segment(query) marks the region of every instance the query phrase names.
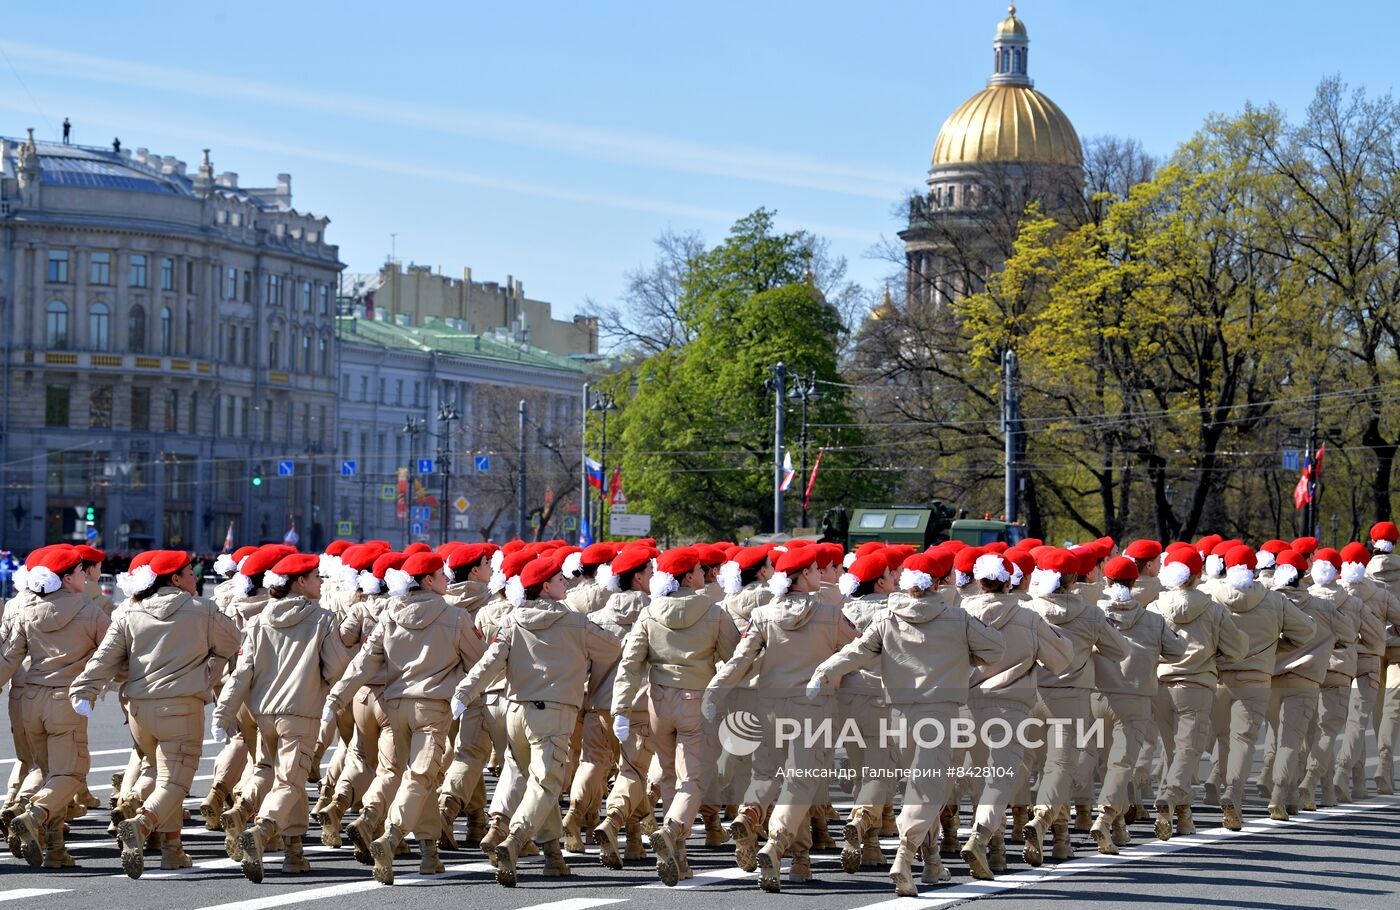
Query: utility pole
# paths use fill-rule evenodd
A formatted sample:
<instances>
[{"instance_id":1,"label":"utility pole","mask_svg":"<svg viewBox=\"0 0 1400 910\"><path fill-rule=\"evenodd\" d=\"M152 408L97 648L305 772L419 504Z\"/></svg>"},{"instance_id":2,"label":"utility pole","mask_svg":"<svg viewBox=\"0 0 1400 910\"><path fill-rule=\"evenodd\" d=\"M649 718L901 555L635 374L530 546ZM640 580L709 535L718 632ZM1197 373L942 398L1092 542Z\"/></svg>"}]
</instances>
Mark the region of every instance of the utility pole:
<instances>
[{"instance_id":1,"label":"utility pole","mask_svg":"<svg viewBox=\"0 0 1400 910\"><path fill-rule=\"evenodd\" d=\"M607 414L617 409L614 397L610 392L602 392L592 404L592 409L600 413L601 421L600 472L602 476L602 483L600 488L597 530L599 539L605 539L607 535L607 524L609 509L610 480L607 471Z\"/></svg>"},{"instance_id":2,"label":"utility pole","mask_svg":"<svg viewBox=\"0 0 1400 910\"><path fill-rule=\"evenodd\" d=\"M1002 356L1003 376L1002 403L1002 429L1004 436L1004 501L1005 521L1015 523L1018 503L1017 450L1020 414L1019 407L1018 366L1015 352L1008 349Z\"/></svg>"},{"instance_id":3,"label":"utility pole","mask_svg":"<svg viewBox=\"0 0 1400 910\"><path fill-rule=\"evenodd\" d=\"M1317 460L1318 442L1318 426L1320 401L1316 384L1314 384L1314 406L1308 448L1308 461L1311 465L1311 476L1309 480L1312 488L1310 498L1304 510L1305 524L1304 534L1308 536L1320 537L1320 523L1318 519L1318 502L1321 492L1320 467Z\"/></svg>"},{"instance_id":4,"label":"utility pole","mask_svg":"<svg viewBox=\"0 0 1400 910\"><path fill-rule=\"evenodd\" d=\"M405 495L406 503L405 548L412 542L412 533L413 511L415 500L415 483L414 476L416 469L416 438L426 430L422 423L411 415L406 418L405 426L400 431L409 436L409 453L408 464L406 468L407 486Z\"/></svg>"},{"instance_id":5,"label":"utility pole","mask_svg":"<svg viewBox=\"0 0 1400 910\"><path fill-rule=\"evenodd\" d=\"M518 535L521 539L525 538L528 520L526 504L527 471L526 464L526 439L527 405L525 399L521 399L519 403L518 462L517 514L518 530Z\"/></svg>"},{"instance_id":6,"label":"utility pole","mask_svg":"<svg viewBox=\"0 0 1400 910\"><path fill-rule=\"evenodd\" d=\"M442 480L440 504L440 542L445 542L448 537L448 500L452 467L451 426L460 416L454 404L448 403L440 405L437 417L440 429L436 436L438 440L437 452L438 468L442 474Z\"/></svg>"},{"instance_id":7,"label":"utility pole","mask_svg":"<svg viewBox=\"0 0 1400 910\"><path fill-rule=\"evenodd\" d=\"M594 532L590 514L591 500L589 494L587 463L587 437L588 415L590 407L590 383L584 383L582 390L582 403L580 441L580 497L579 504L580 538L576 542L582 545L582 530L585 526L589 529L590 539Z\"/></svg>"},{"instance_id":8,"label":"utility pole","mask_svg":"<svg viewBox=\"0 0 1400 910\"><path fill-rule=\"evenodd\" d=\"M785 425L786 383L787 369L785 363L780 362L773 367L773 378L769 382L775 396L775 429L773 491L774 517L773 533L780 534L784 531L783 494L782 490Z\"/></svg>"},{"instance_id":9,"label":"utility pole","mask_svg":"<svg viewBox=\"0 0 1400 910\"><path fill-rule=\"evenodd\" d=\"M815 369L809 375L795 385L790 394L801 402L800 467L798 481L805 484L808 473L808 419L810 402L818 400L821 396L817 389ZM808 503L804 487L802 490L801 527L808 528Z\"/></svg>"}]
</instances>

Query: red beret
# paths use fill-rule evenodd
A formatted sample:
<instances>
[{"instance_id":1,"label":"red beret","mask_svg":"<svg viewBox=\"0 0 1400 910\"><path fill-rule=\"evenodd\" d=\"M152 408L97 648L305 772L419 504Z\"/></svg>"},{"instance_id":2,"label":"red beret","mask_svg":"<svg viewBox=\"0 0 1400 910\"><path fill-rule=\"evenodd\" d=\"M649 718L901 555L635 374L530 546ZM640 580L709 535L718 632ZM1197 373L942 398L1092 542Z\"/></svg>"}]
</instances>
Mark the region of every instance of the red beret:
<instances>
[{"instance_id":1,"label":"red beret","mask_svg":"<svg viewBox=\"0 0 1400 910\"><path fill-rule=\"evenodd\" d=\"M431 574L443 568L444 562L441 556L428 550L406 555L407 557L402 566L402 570L415 578Z\"/></svg>"},{"instance_id":2,"label":"red beret","mask_svg":"<svg viewBox=\"0 0 1400 910\"><path fill-rule=\"evenodd\" d=\"M410 556L425 552L431 552L432 548L428 544L421 542L415 542L408 545L403 552Z\"/></svg>"},{"instance_id":3,"label":"red beret","mask_svg":"<svg viewBox=\"0 0 1400 910\"><path fill-rule=\"evenodd\" d=\"M1027 537L1022 539L1016 546L1028 552L1032 552L1036 548L1044 545L1043 539Z\"/></svg>"},{"instance_id":4,"label":"red beret","mask_svg":"<svg viewBox=\"0 0 1400 910\"><path fill-rule=\"evenodd\" d=\"M957 571L970 576L973 571L977 558L986 552L980 547L965 547L956 551L953 562L953 566Z\"/></svg>"},{"instance_id":5,"label":"red beret","mask_svg":"<svg viewBox=\"0 0 1400 910\"><path fill-rule=\"evenodd\" d=\"M1104 577L1113 581L1130 584L1138 579L1139 573L1136 565L1132 558L1120 556L1109 560L1104 567Z\"/></svg>"},{"instance_id":6,"label":"red beret","mask_svg":"<svg viewBox=\"0 0 1400 910\"><path fill-rule=\"evenodd\" d=\"M551 554L534 558L527 564L521 572L519 578L521 586L527 588L545 583L561 572L563 560L555 554Z\"/></svg>"},{"instance_id":7,"label":"red beret","mask_svg":"<svg viewBox=\"0 0 1400 910\"><path fill-rule=\"evenodd\" d=\"M1256 567L1256 557L1253 549L1245 545L1237 544L1223 555L1225 568L1244 566L1252 570Z\"/></svg>"},{"instance_id":8,"label":"red beret","mask_svg":"<svg viewBox=\"0 0 1400 910\"><path fill-rule=\"evenodd\" d=\"M889 564L884 554L878 551L862 557L858 557L847 570L847 574L851 575L861 583L870 583L882 577L889 569Z\"/></svg>"},{"instance_id":9,"label":"red beret","mask_svg":"<svg viewBox=\"0 0 1400 910\"><path fill-rule=\"evenodd\" d=\"M1312 555L1318 546L1318 540L1314 537L1298 537L1291 543L1290 548L1299 553L1305 556Z\"/></svg>"},{"instance_id":10,"label":"red beret","mask_svg":"<svg viewBox=\"0 0 1400 910\"><path fill-rule=\"evenodd\" d=\"M1028 551L1016 548L1011 548L1003 554L1003 558L1013 563L1020 571L1022 575L1028 575L1035 569L1035 560Z\"/></svg>"},{"instance_id":11,"label":"red beret","mask_svg":"<svg viewBox=\"0 0 1400 910\"><path fill-rule=\"evenodd\" d=\"M60 576L69 572L83 561L75 548L65 546L61 548L55 548L46 553L43 560L38 564Z\"/></svg>"},{"instance_id":12,"label":"red beret","mask_svg":"<svg viewBox=\"0 0 1400 910\"><path fill-rule=\"evenodd\" d=\"M319 570L319 557L314 554L295 553L284 556L271 568L270 572L289 578Z\"/></svg>"},{"instance_id":13,"label":"red beret","mask_svg":"<svg viewBox=\"0 0 1400 910\"><path fill-rule=\"evenodd\" d=\"M1191 575L1198 575L1202 570L1203 562L1198 552L1190 548L1182 548L1169 551L1163 565L1179 564L1186 565Z\"/></svg>"},{"instance_id":14,"label":"red beret","mask_svg":"<svg viewBox=\"0 0 1400 910\"><path fill-rule=\"evenodd\" d=\"M191 562L188 552L173 550L153 551L149 560L146 564L154 571L157 576L172 575L181 571Z\"/></svg>"},{"instance_id":15,"label":"red beret","mask_svg":"<svg viewBox=\"0 0 1400 910\"><path fill-rule=\"evenodd\" d=\"M381 550L385 550L392 549L392 545L387 540L373 539L364 542L364 545L375 547Z\"/></svg>"},{"instance_id":16,"label":"red beret","mask_svg":"<svg viewBox=\"0 0 1400 910\"><path fill-rule=\"evenodd\" d=\"M1259 550L1276 555L1286 549L1290 549L1288 543L1282 540L1276 539L1271 539L1260 545Z\"/></svg>"},{"instance_id":17,"label":"red beret","mask_svg":"<svg viewBox=\"0 0 1400 910\"><path fill-rule=\"evenodd\" d=\"M81 544L74 547L79 556L81 561L89 563L100 563L104 561L105 555L102 550L86 545Z\"/></svg>"},{"instance_id":18,"label":"red beret","mask_svg":"<svg viewBox=\"0 0 1400 910\"><path fill-rule=\"evenodd\" d=\"M886 546L883 552L891 570L898 569L908 557L913 555L918 551L915 546L907 544L894 544Z\"/></svg>"},{"instance_id":19,"label":"red beret","mask_svg":"<svg viewBox=\"0 0 1400 910\"><path fill-rule=\"evenodd\" d=\"M271 569L285 554L280 548L272 546L264 546L245 558L239 565L238 570L240 574L251 578L259 575ZM164 574L158 570L156 574Z\"/></svg>"},{"instance_id":20,"label":"red beret","mask_svg":"<svg viewBox=\"0 0 1400 910\"><path fill-rule=\"evenodd\" d=\"M882 549L886 546L883 542L877 541L869 541L859 546L855 551L857 558Z\"/></svg>"},{"instance_id":21,"label":"red beret","mask_svg":"<svg viewBox=\"0 0 1400 910\"><path fill-rule=\"evenodd\" d=\"M518 576L523 568L529 563L533 556L519 549L504 556L498 571L507 579Z\"/></svg>"},{"instance_id":22,"label":"red beret","mask_svg":"<svg viewBox=\"0 0 1400 910\"><path fill-rule=\"evenodd\" d=\"M702 543L694 545L700 556L700 565L707 567L717 566L721 564L725 561L724 551L716 545Z\"/></svg>"},{"instance_id":23,"label":"red beret","mask_svg":"<svg viewBox=\"0 0 1400 910\"><path fill-rule=\"evenodd\" d=\"M1042 550L1036 557L1036 565L1039 570L1055 572L1061 575L1074 575L1079 573L1080 563L1078 557L1070 551L1058 548L1037 548Z\"/></svg>"},{"instance_id":24,"label":"red beret","mask_svg":"<svg viewBox=\"0 0 1400 910\"><path fill-rule=\"evenodd\" d=\"M803 547L796 550L790 550L780 555L775 565L775 571L787 574L796 573L816 564L818 551L809 547Z\"/></svg>"},{"instance_id":25,"label":"red beret","mask_svg":"<svg viewBox=\"0 0 1400 910\"><path fill-rule=\"evenodd\" d=\"M647 565L652 558L649 547L624 547L612 560L610 570L613 575L618 576L633 572Z\"/></svg>"},{"instance_id":26,"label":"red beret","mask_svg":"<svg viewBox=\"0 0 1400 910\"><path fill-rule=\"evenodd\" d=\"M761 565L764 561L769 559L769 552L764 547L748 547L741 549L732 556L732 561L736 562L742 571L748 571Z\"/></svg>"},{"instance_id":27,"label":"red beret","mask_svg":"<svg viewBox=\"0 0 1400 910\"><path fill-rule=\"evenodd\" d=\"M596 567L609 562L617 555L619 549L615 544L607 542L596 542L581 551L580 565Z\"/></svg>"},{"instance_id":28,"label":"red beret","mask_svg":"<svg viewBox=\"0 0 1400 910\"><path fill-rule=\"evenodd\" d=\"M1364 565L1369 561L1369 552L1365 546L1358 542L1350 542L1341 551L1342 563L1356 563Z\"/></svg>"},{"instance_id":29,"label":"red beret","mask_svg":"<svg viewBox=\"0 0 1400 910\"><path fill-rule=\"evenodd\" d=\"M1217 534L1209 534L1200 538L1195 542L1194 547L1198 552L1211 553L1215 546L1222 542L1222 536Z\"/></svg>"},{"instance_id":30,"label":"red beret","mask_svg":"<svg viewBox=\"0 0 1400 910\"><path fill-rule=\"evenodd\" d=\"M818 565L823 568L833 565L839 565L843 562L845 554L844 548L840 544L834 543L822 543L820 547L818 558Z\"/></svg>"},{"instance_id":31,"label":"red beret","mask_svg":"<svg viewBox=\"0 0 1400 910\"><path fill-rule=\"evenodd\" d=\"M457 549L465 545L464 542L456 541L446 541L434 549L437 554L442 556L446 559L449 555Z\"/></svg>"},{"instance_id":32,"label":"red beret","mask_svg":"<svg viewBox=\"0 0 1400 910\"><path fill-rule=\"evenodd\" d=\"M377 555L382 552L379 548L365 544L363 545L353 545L341 553L341 564L356 571L363 571L371 567Z\"/></svg>"},{"instance_id":33,"label":"red beret","mask_svg":"<svg viewBox=\"0 0 1400 910\"><path fill-rule=\"evenodd\" d=\"M1305 556L1290 548L1286 548L1278 553L1276 559L1276 566L1282 566L1286 565L1292 567L1302 574L1308 568Z\"/></svg>"},{"instance_id":34,"label":"red beret","mask_svg":"<svg viewBox=\"0 0 1400 910\"><path fill-rule=\"evenodd\" d=\"M700 555L694 547L681 547L668 550L657 557L657 571L671 576L678 579L694 569L699 563Z\"/></svg>"},{"instance_id":35,"label":"red beret","mask_svg":"<svg viewBox=\"0 0 1400 910\"><path fill-rule=\"evenodd\" d=\"M1394 523L1387 521L1384 521L1375 523L1371 529L1370 536L1371 540L1385 540L1393 543L1400 540L1400 531Z\"/></svg>"},{"instance_id":36,"label":"red beret","mask_svg":"<svg viewBox=\"0 0 1400 910\"><path fill-rule=\"evenodd\" d=\"M388 551L375 556L370 570L371 574L380 579L384 579L386 572L390 569L401 569L408 558L408 554L392 551Z\"/></svg>"},{"instance_id":37,"label":"red beret","mask_svg":"<svg viewBox=\"0 0 1400 910\"><path fill-rule=\"evenodd\" d=\"M1333 548L1323 548L1317 550L1314 554L1314 561L1319 561L1324 560L1332 564L1335 568L1340 569L1342 561L1340 552Z\"/></svg>"},{"instance_id":38,"label":"red beret","mask_svg":"<svg viewBox=\"0 0 1400 910\"><path fill-rule=\"evenodd\" d=\"M143 551L132 558L128 566L128 572L149 564L154 556L161 551Z\"/></svg>"},{"instance_id":39,"label":"red beret","mask_svg":"<svg viewBox=\"0 0 1400 910\"><path fill-rule=\"evenodd\" d=\"M326 555L333 556L339 556L353 544L350 540L339 539L331 542L324 551Z\"/></svg>"},{"instance_id":40,"label":"red beret","mask_svg":"<svg viewBox=\"0 0 1400 910\"><path fill-rule=\"evenodd\" d=\"M927 566L919 571L925 571L936 580L946 577L953 569L953 553L945 549L934 548L921 555L926 557L926 561L922 560L917 565ZM905 565L907 568L909 560L905 560Z\"/></svg>"},{"instance_id":41,"label":"red beret","mask_svg":"<svg viewBox=\"0 0 1400 910\"><path fill-rule=\"evenodd\" d=\"M1226 540L1217 544L1209 551L1207 555L1214 556L1218 556L1223 559L1230 550L1237 546L1241 545L1241 541L1232 541Z\"/></svg>"},{"instance_id":42,"label":"red beret","mask_svg":"<svg viewBox=\"0 0 1400 910\"><path fill-rule=\"evenodd\" d=\"M518 539L514 539L507 542L502 546L502 550L508 555L524 548L526 544L523 540Z\"/></svg>"},{"instance_id":43,"label":"red beret","mask_svg":"<svg viewBox=\"0 0 1400 910\"><path fill-rule=\"evenodd\" d=\"M1088 545L1073 547L1069 552L1073 554L1078 561L1077 575L1086 576L1093 572L1098 563L1100 558L1096 548Z\"/></svg>"},{"instance_id":44,"label":"red beret","mask_svg":"<svg viewBox=\"0 0 1400 910\"><path fill-rule=\"evenodd\" d=\"M1162 545L1157 540L1139 539L1131 542L1124 551L1124 555L1134 560L1147 560L1154 559L1160 556L1162 551Z\"/></svg>"},{"instance_id":45,"label":"red beret","mask_svg":"<svg viewBox=\"0 0 1400 910\"><path fill-rule=\"evenodd\" d=\"M921 573L927 575L935 582L948 574L946 569L940 574L939 569L942 568L938 557L928 553L918 553L908 557L903 561L900 581L901 585L905 582L907 577L902 572ZM853 569L857 563L853 563Z\"/></svg>"},{"instance_id":46,"label":"red beret","mask_svg":"<svg viewBox=\"0 0 1400 910\"><path fill-rule=\"evenodd\" d=\"M466 566L474 566L490 556L494 551L493 545L483 542L463 544L454 548L447 557L447 563L449 567L456 569Z\"/></svg>"},{"instance_id":47,"label":"red beret","mask_svg":"<svg viewBox=\"0 0 1400 910\"><path fill-rule=\"evenodd\" d=\"M254 546L244 546L235 550L231 555L232 560L237 566L243 559L257 551L258 548Z\"/></svg>"}]
</instances>

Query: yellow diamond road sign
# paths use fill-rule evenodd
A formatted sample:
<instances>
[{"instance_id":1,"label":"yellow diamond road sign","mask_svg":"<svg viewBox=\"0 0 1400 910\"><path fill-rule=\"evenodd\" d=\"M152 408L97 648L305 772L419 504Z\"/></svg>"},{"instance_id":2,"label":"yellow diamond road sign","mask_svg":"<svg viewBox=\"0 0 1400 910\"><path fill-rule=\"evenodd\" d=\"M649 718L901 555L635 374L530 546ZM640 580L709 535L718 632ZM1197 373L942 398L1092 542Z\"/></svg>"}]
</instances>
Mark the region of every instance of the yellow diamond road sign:
<instances>
[{"instance_id":1,"label":"yellow diamond road sign","mask_svg":"<svg viewBox=\"0 0 1400 910\"><path fill-rule=\"evenodd\" d=\"M464 496L460 496L453 501L453 505L458 512L466 512L470 505L469 500Z\"/></svg>"}]
</instances>

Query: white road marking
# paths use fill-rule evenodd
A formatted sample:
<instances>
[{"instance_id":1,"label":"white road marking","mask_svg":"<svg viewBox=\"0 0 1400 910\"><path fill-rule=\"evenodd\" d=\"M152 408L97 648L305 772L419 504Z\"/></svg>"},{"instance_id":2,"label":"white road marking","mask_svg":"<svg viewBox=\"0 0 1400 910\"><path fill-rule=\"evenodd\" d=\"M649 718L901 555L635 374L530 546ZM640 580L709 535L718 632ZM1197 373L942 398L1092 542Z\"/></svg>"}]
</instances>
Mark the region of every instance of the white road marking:
<instances>
[{"instance_id":1,"label":"white road marking","mask_svg":"<svg viewBox=\"0 0 1400 910\"><path fill-rule=\"evenodd\" d=\"M334 898L389 887L381 885L372 879L343 884L303 890L282 894L209 906L199 910L262 910L318 900ZM434 882L479 872L493 872L489 862L477 862L448 866L445 873L431 876L413 875L396 876L394 887ZM601 901L608 904L614 901Z\"/></svg>"},{"instance_id":2,"label":"white road marking","mask_svg":"<svg viewBox=\"0 0 1400 910\"><path fill-rule=\"evenodd\" d=\"M592 908L626 902L627 899L617 898L606 899L602 898L574 898L534 905L525 910L588 910Z\"/></svg>"},{"instance_id":3,"label":"white road marking","mask_svg":"<svg viewBox=\"0 0 1400 910\"><path fill-rule=\"evenodd\" d=\"M977 881L931 890L917 898L899 898L860 906L858 910L925 910L1000 894L1027 886L1056 881L1077 874L1131 863L1136 861L1227 841L1273 830L1396 806L1400 799L1383 797L1362 803L1348 804L1299 814L1284 822L1265 818L1248 821L1240 832L1230 831L1222 827L1199 832L1193 835L1173 837L1170 841L1149 840L1122 848L1117 856L1095 854L1055 865L1048 865L1000 877L992 881Z\"/></svg>"},{"instance_id":4,"label":"white road marking","mask_svg":"<svg viewBox=\"0 0 1400 910\"><path fill-rule=\"evenodd\" d=\"M67 892L70 889L23 888L0 891L0 902L26 899L53 895Z\"/></svg>"},{"instance_id":5,"label":"white road marking","mask_svg":"<svg viewBox=\"0 0 1400 910\"><path fill-rule=\"evenodd\" d=\"M696 875L692 878L679 883L672 889L659 882L636 886L645 889L685 890L704 887L710 885L727 883L743 879L751 879L755 882L757 873L749 873L735 866L719 869Z\"/></svg>"},{"instance_id":6,"label":"white road marking","mask_svg":"<svg viewBox=\"0 0 1400 910\"><path fill-rule=\"evenodd\" d=\"M90 757L123 754L130 754L132 747L129 746L124 748L93 751L89 753ZM125 765L110 769L91 768L90 772L102 770L120 770L125 768ZM6 764L15 762L16 758L5 758L0 760L0 764ZM202 745L208 745L213 744L213 740L205 740Z\"/></svg>"}]
</instances>

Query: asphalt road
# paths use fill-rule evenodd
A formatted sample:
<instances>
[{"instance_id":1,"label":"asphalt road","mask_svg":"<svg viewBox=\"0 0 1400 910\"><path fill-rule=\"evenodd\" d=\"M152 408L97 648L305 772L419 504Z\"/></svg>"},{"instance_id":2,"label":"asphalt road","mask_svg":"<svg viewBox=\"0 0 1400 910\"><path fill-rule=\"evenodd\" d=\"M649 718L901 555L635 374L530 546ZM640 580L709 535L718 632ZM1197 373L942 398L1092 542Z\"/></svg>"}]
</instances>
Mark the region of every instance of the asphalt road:
<instances>
[{"instance_id":1,"label":"asphalt road","mask_svg":"<svg viewBox=\"0 0 1400 910\"><path fill-rule=\"evenodd\" d=\"M622 910L692 910L696 908L920 910L971 901L987 907L1150 906L1258 908L1396 908L1400 902L1400 798L1375 796L1363 802L1305 814L1285 823L1269 822L1256 802L1246 809L1247 828L1238 834L1221 830L1217 810L1196 808L1198 835L1158 843L1147 824L1134 825L1135 842L1118 857L1099 857L1086 835L1076 835L1076 859L1030 871L1012 855L1012 873L990 883L972 882L962 861L951 861L952 884L922 887L920 898L898 899L883 872L843 875L836 853L814 856L815 882L787 887L781 895L762 894L753 877L734 867L731 849L707 850L692 839L689 857L697 877L676 890L659 886L649 859L616 873L600 868L594 855L569 858L575 875L565 880L539 878L539 858L521 860L520 884L514 891L499 887L479 851L443 852L449 874L425 878L416 875L417 858L398 863L398 883L386 892L345 848L334 852L320 846L313 828L306 850L314 871L290 880L279 875L277 856L269 856L266 883L253 886L223 853L222 835L196 826L185 830L186 847L196 862L194 869L162 873L153 854L140 882L122 875L115 843L105 834L105 811L75 821L68 843L81 868L58 871L32 870L22 861L0 853L0 902L35 908L55 907L108 910L113 900L144 908L246 910L305 906L313 910L370 910L390 901L428 910L466 906L488 910L585 910L610 906ZM100 703L89 732L94 768L89 780L99 799L109 795L109 774L124 767L129 741L111 698ZM192 809L206 792L215 748L210 742L194 786ZM0 770L8 770L13 755L8 736L2 736Z\"/></svg>"}]
</instances>

